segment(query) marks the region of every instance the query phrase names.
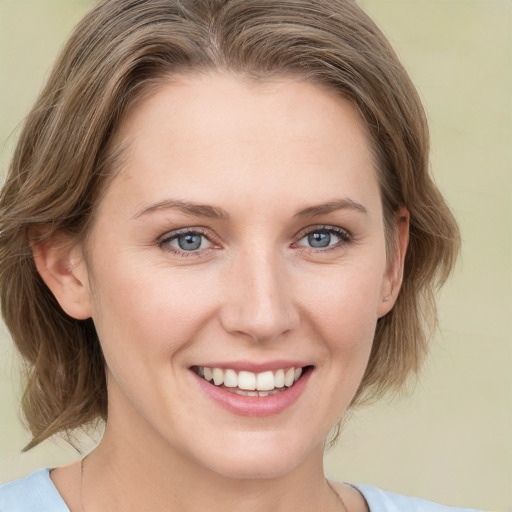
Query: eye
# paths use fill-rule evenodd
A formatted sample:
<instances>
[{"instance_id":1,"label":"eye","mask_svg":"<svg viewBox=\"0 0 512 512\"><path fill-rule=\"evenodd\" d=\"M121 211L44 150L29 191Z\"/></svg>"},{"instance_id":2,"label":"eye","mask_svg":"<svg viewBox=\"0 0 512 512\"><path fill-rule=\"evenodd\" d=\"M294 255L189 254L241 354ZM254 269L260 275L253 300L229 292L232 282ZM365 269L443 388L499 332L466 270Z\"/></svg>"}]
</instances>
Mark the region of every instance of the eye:
<instances>
[{"instance_id":1,"label":"eye","mask_svg":"<svg viewBox=\"0 0 512 512\"><path fill-rule=\"evenodd\" d=\"M184 231L175 232L164 238L160 243L160 247L169 251L173 251L179 253L187 253L198 252L209 248L213 245L204 234L200 232L191 230L182 230Z\"/></svg>"},{"instance_id":2,"label":"eye","mask_svg":"<svg viewBox=\"0 0 512 512\"><path fill-rule=\"evenodd\" d=\"M324 227L320 228L317 228L306 233L296 244L302 246L307 246L313 249L324 249L337 246L341 243L350 241L350 235L346 231L339 228L329 227Z\"/></svg>"}]
</instances>

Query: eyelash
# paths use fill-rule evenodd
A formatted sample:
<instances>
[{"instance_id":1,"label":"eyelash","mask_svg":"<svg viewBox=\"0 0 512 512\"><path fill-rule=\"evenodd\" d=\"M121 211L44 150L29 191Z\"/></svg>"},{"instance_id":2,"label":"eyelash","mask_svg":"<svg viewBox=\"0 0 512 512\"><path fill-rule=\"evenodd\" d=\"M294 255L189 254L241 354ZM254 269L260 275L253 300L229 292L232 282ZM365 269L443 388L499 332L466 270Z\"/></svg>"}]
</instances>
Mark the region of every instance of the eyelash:
<instances>
[{"instance_id":1,"label":"eyelash","mask_svg":"<svg viewBox=\"0 0 512 512\"><path fill-rule=\"evenodd\" d=\"M197 257L204 253L207 249L200 251L190 251L180 250L171 246L170 243L174 240L176 240L182 236L189 235L199 235L213 244L212 240L208 236L205 231L199 228L186 228L164 235L164 238L157 244L161 249L167 252L171 252L181 257Z\"/></svg>"},{"instance_id":2,"label":"eyelash","mask_svg":"<svg viewBox=\"0 0 512 512\"><path fill-rule=\"evenodd\" d=\"M328 251L335 250L352 242L352 236L347 230L333 226L324 225L308 228L300 232L297 236L297 240L293 245L298 243L301 240L314 233L326 233L334 235L340 239L337 243L323 248L305 247L300 247L299 250L317 253L323 253ZM171 252L181 257L197 257L202 255L210 249L187 251L178 249L171 246L170 242L176 240L182 236L189 235L199 235L212 244L214 243L204 230L197 228L185 228L166 235L158 242L158 246L163 250L167 252Z\"/></svg>"},{"instance_id":3,"label":"eyelash","mask_svg":"<svg viewBox=\"0 0 512 512\"><path fill-rule=\"evenodd\" d=\"M337 243L328 246L324 248L304 247L301 249L309 252L322 253L338 249L351 243L352 241L352 235L345 229L327 225L322 225L320 226L315 226L302 231L297 237L299 241L314 233L327 233L331 235L334 235L340 239Z\"/></svg>"}]
</instances>

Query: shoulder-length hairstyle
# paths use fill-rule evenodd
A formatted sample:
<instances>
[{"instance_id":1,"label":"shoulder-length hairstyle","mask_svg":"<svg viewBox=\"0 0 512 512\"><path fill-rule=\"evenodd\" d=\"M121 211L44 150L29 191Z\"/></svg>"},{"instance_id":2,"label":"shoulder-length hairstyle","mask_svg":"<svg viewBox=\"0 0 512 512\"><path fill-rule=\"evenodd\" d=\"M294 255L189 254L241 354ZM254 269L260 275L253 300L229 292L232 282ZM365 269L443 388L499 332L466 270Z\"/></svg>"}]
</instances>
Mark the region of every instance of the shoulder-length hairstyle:
<instances>
[{"instance_id":1,"label":"shoulder-length hairstyle","mask_svg":"<svg viewBox=\"0 0 512 512\"><path fill-rule=\"evenodd\" d=\"M378 321L369 363L353 405L379 396L389 389L401 389L408 375L417 372L425 355L430 328L435 322L434 289L445 281L453 266L460 238L453 216L429 175L429 146L426 116L415 88L384 35L353 0L102 0L76 27L25 123L0 198L0 298L2 314L27 367L26 386L21 406L34 439L26 449L59 432L66 432L108 415L104 360L92 319L77 320L66 315L37 272L31 250L34 237L50 237L60 232L79 240L86 236L102 193L116 169L116 148L112 137L134 102L173 76L222 70L256 81L292 76L332 89L359 107L376 161L388 241L388 252L392 251L394 215L404 205L410 213L410 241L406 259L403 285L393 310Z\"/></svg>"}]
</instances>

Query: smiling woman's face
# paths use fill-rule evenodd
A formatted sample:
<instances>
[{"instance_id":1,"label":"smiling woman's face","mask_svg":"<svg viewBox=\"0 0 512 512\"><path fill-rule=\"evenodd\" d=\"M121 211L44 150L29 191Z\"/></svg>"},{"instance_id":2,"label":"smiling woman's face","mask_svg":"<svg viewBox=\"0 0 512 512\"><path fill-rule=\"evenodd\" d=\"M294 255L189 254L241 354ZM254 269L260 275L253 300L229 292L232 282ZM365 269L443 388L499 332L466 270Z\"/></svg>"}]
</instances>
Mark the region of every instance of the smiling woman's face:
<instances>
[{"instance_id":1,"label":"smiling woman's face","mask_svg":"<svg viewBox=\"0 0 512 512\"><path fill-rule=\"evenodd\" d=\"M106 431L123 438L156 443L167 453L229 477L280 476L303 463L321 461L325 436L351 402L367 365L377 320L391 309L399 286L399 270L387 264L383 217L375 166L359 113L350 103L307 82L285 80L254 85L226 75L214 74L167 84L134 108L117 136L126 147L121 168L101 200L88 242L87 257L73 267L89 298L82 303L82 316L93 316L108 368L109 418Z\"/></svg>"}]
</instances>

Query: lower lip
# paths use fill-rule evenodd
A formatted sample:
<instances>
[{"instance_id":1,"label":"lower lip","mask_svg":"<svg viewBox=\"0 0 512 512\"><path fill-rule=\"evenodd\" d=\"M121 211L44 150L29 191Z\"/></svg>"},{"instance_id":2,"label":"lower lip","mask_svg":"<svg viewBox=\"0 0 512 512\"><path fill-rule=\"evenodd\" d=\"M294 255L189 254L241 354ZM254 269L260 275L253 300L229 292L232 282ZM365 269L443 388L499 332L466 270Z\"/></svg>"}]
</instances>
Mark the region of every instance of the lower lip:
<instances>
[{"instance_id":1,"label":"lower lip","mask_svg":"<svg viewBox=\"0 0 512 512\"><path fill-rule=\"evenodd\" d=\"M214 385L192 372L201 388L211 400L230 412L241 416L264 417L279 414L294 404L303 392L313 369L308 369L294 385L279 393L262 397L257 396L253 397L236 394Z\"/></svg>"}]
</instances>

